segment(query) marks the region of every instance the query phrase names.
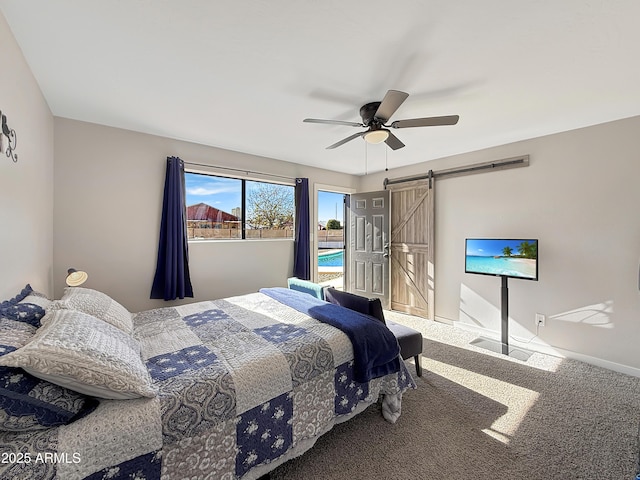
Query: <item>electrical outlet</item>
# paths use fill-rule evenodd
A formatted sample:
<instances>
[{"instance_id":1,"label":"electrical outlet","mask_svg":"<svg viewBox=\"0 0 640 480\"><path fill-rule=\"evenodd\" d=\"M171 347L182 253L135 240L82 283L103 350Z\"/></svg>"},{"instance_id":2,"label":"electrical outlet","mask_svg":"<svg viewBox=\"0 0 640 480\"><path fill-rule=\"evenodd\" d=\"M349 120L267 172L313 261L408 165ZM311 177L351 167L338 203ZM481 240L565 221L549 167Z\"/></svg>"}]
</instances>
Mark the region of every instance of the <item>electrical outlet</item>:
<instances>
[{"instance_id":1,"label":"electrical outlet","mask_svg":"<svg viewBox=\"0 0 640 480\"><path fill-rule=\"evenodd\" d=\"M545 326L546 318L546 316L545 315L540 313L536 313L535 318L536 326Z\"/></svg>"}]
</instances>

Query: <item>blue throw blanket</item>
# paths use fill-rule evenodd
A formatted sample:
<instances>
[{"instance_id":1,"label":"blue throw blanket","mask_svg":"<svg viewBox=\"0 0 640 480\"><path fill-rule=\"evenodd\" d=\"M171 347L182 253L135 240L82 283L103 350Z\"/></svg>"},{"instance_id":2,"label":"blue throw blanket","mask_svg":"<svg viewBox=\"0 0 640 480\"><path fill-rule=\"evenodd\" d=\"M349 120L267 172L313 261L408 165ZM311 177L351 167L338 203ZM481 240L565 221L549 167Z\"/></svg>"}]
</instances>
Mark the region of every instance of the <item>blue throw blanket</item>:
<instances>
[{"instance_id":1,"label":"blue throw blanket","mask_svg":"<svg viewBox=\"0 0 640 480\"><path fill-rule=\"evenodd\" d=\"M337 305L329 303L302 292L279 287L273 288L264 288L259 291L288 306L317 320L335 327L344 332L350 338L354 351L354 376L355 380L362 383L392 373L398 372L400 368L399 349L398 343L396 338L387 326L373 318Z\"/></svg>"}]
</instances>

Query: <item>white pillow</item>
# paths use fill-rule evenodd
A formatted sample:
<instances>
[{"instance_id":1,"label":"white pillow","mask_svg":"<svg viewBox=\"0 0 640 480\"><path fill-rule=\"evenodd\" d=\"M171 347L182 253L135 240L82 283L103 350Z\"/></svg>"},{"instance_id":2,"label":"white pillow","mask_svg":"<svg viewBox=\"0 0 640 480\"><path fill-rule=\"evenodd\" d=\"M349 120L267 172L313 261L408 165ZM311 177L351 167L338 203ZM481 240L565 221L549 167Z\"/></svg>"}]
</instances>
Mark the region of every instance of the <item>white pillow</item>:
<instances>
[{"instance_id":1,"label":"white pillow","mask_svg":"<svg viewBox=\"0 0 640 480\"><path fill-rule=\"evenodd\" d=\"M128 334L132 334L133 328L132 315L127 309L107 295L101 292L90 289L78 287L66 288L63 297L59 300L53 302L50 307L52 309L65 309L76 310L91 315L104 321L118 328Z\"/></svg>"},{"instance_id":2,"label":"white pillow","mask_svg":"<svg viewBox=\"0 0 640 480\"><path fill-rule=\"evenodd\" d=\"M112 399L125 399L156 396L157 391L140 356L140 347L137 341L117 328L87 314L78 311L61 309L48 312L43 319L42 324L29 343L18 349L0 357L0 365L22 368L32 375L78 392L97 397Z\"/></svg>"}]
</instances>

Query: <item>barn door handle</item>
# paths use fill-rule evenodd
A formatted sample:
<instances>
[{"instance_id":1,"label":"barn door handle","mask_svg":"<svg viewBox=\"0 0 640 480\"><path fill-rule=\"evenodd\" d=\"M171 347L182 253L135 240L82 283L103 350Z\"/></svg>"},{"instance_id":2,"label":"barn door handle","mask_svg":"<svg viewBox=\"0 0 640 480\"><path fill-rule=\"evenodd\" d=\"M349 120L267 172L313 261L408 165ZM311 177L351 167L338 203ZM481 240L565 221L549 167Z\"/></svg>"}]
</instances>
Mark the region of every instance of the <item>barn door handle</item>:
<instances>
[{"instance_id":1,"label":"barn door handle","mask_svg":"<svg viewBox=\"0 0 640 480\"><path fill-rule=\"evenodd\" d=\"M384 252L383 255L384 258L388 258L389 256L389 245L390 244L386 243L383 248Z\"/></svg>"}]
</instances>

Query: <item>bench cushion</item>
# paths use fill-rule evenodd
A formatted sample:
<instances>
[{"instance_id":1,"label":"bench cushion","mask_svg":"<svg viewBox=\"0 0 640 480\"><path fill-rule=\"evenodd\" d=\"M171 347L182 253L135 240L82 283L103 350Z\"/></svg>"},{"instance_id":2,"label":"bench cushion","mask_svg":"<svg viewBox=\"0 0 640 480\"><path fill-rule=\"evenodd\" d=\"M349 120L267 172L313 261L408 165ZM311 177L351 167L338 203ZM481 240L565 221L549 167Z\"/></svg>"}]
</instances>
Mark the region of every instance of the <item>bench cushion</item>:
<instances>
[{"instance_id":1,"label":"bench cushion","mask_svg":"<svg viewBox=\"0 0 640 480\"><path fill-rule=\"evenodd\" d=\"M421 333L409 327L389 321L387 321L387 326L396 337L400 346L401 352L403 359L414 357L422 353L423 345L423 338Z\"/></svg>"}]
</instances>

